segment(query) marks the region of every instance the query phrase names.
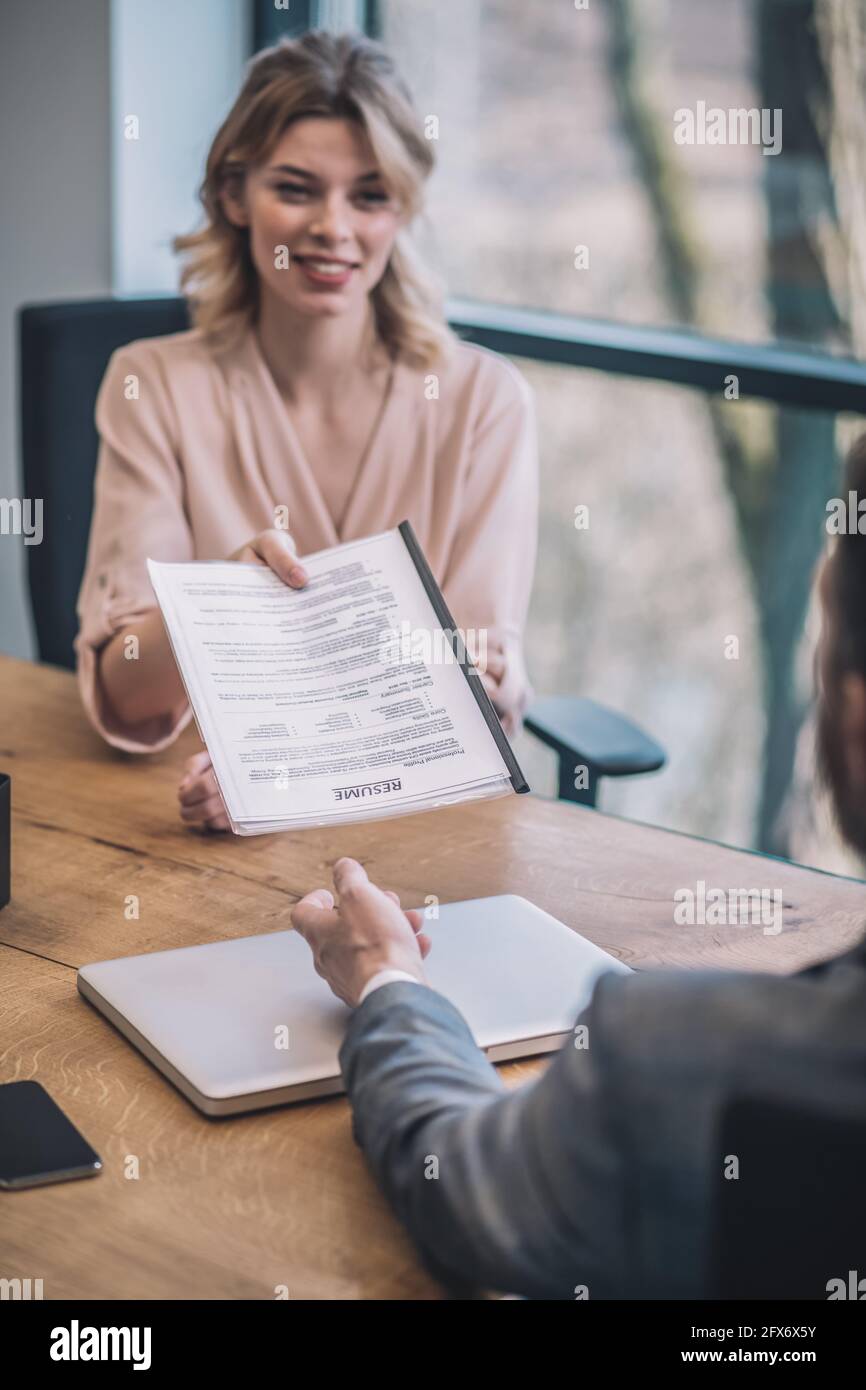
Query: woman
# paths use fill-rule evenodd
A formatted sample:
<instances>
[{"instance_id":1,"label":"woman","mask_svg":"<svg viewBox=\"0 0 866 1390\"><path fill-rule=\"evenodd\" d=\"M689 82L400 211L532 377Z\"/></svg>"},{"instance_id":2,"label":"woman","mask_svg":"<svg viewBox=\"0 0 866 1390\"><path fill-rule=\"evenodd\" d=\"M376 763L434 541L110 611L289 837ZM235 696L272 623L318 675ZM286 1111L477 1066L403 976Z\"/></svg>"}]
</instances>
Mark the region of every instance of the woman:
<instances>
[{"instance_id":1,"label":"woman","mask_svg":"<svg viewBox=\"0 0 866 1390\"><path fill-rule=\"evenodd\" d=\"M507 359L457 340L407 238L434 157L408 93L383 47L359 35L313 32L260 53L210 150L201 195L206 223L174 245L188 257L181 281L193 312L193 331L133 343L113 354L100 390L95 417L101 438L90 543L78 608L77 665L83 703L93 724L109 743L133 753L168 747L192 717L146 571L146 557L167 561L226 559L267 564L289 585L305 584L302 555L411 521L459 627L487 635L485 683L507 729L516 731L529 693L520 649L537 544L537 464L532 393ZM209 758L205 751L189 759L179 793L182 819L215 829L229 828Z\"/></svg>"}]
</instances>

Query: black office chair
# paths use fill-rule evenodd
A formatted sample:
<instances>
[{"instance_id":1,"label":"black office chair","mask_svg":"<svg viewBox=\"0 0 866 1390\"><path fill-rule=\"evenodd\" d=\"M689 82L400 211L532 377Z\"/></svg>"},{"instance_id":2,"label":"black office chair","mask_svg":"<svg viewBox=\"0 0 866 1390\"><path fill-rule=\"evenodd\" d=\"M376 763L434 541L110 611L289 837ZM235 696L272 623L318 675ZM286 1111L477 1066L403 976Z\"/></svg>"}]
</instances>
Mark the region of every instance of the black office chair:
<instances>
[{"instance_id":1,"label":"black office chair","mask_svg":"<svg viewBox=\"0 0 866 1390\"><path fill-rule=\"evenodd\" d=\"M180 297L136 300L110 300L30 306L20 309L20 390L24 496L43 499L44 544L27 548L29 588L40 660L73 669L73 641L77 631L75 604L85 564L98 440L93 415L99 385L113 350L133 340L170 334L189 327L186 305ZM630 721L588 699L556 697L539 700L528 712L525 727L558 754L560 798L595 806L600 779L656 771L666 762L664 750ZM585 768L576 786L576 769Z\"/></svg>"},{"instance_id":2,"label":"black office chair","mask_svg":"<svg viewBox=\"0 0 866 1390\"><path fill-rule=\"evenodd\" d=\"M853 1097L849 1117L839 1104L839 1110L797 1108L751 1095L732 1099L722 1116L712 1203L713 1228L707 1296L724 1299L816 1299L866 1297L866 1204L863 1187L866 1170L866 1119ZM736 1156L739 1176L724 1176L726 1156ZM851 1290L863 1280L860 1294Z\"/></svg>"}]
</instances>

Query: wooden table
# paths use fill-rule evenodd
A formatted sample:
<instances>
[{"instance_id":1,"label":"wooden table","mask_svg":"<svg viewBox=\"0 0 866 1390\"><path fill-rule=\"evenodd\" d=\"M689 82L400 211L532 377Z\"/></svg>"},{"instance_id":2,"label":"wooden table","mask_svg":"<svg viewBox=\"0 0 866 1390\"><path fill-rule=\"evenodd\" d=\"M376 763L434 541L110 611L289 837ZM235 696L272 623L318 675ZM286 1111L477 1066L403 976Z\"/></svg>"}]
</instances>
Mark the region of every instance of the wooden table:
<instances>
[{"instance_id":1,"label":"wooden table","mask_svg":"<svg viewBox=\"0 0 866 1390\"><path fill-rule=\"evenodd\" d=\"M336 1099L223 1120L205 1119L76 993L75 968L96 960L288 928L291 905L307 891L330 881L330 865L347 852L363 861L374 881L398 891L407 906L436 894L442 902L506 892L522 894L637 968L665 965L788 971L842 951L860 935L866 915L866 885L528 795L345 829L246 838L189 831L178 819L176 793L181 762L201 745L191 728L164 754L139 759L107 748L86 722L69 672L0 657L0 770L12 774L13 900L0 914L0 1082L38 1078L100 1154L106 1167L98 1178L0 1195L0 1277L43 1278L45 1298L274 1298L275 1286L286 1285L290 1298L440 1297L371 1180L351 1136L348 1104ZM673 892L702 880L713 887L782 889L784 930L774 937L755 927L675 926ZM526 1080L543 1064L532 1062L502 1069L508 1083ZM124 912L131 895L139 899L138 919ZM131 1156L137 1158L140 1177L128 1178Z\"/></svg>"}]
</instances>

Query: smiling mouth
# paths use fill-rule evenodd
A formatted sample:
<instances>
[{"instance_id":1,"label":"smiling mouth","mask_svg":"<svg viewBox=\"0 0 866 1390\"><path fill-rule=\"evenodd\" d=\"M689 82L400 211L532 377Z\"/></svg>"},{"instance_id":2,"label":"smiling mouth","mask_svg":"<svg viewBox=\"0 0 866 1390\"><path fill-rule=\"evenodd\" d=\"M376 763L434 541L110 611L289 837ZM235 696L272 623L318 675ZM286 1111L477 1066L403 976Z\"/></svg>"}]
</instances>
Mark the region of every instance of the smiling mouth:
<instances>
[{"instance_id":1,"label":"smiling mouth","mask_svg":"<svg viewBox=\"0 0 866 1390\"><path fill-rule=\"evenodd\" d=\"M330 275L337 277L359 267L359 263L308 256L295 255L294 259L299 263L317 274Z\"/></svg>"}]
</instances>

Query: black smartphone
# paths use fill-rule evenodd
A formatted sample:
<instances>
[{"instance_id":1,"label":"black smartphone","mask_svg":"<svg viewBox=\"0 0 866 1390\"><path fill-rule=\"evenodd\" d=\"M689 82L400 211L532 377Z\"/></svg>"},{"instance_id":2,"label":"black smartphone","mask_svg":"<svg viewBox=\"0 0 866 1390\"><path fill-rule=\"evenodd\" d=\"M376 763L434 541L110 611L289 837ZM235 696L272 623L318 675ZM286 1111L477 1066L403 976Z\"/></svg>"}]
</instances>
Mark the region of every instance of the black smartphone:
<instances>
[{"instance_id":1,"label":"black smartphone","mask_svg":"<svg viewBox=\"0 0 866 1390\"><path fill-rule=\"evenodd\" d=\"M28 1080L0 1085L0 1187L9 1189L26 1187L97 1175L102 1169L102 1161L39 1082Z\"/></svg>"}]
</instances>

